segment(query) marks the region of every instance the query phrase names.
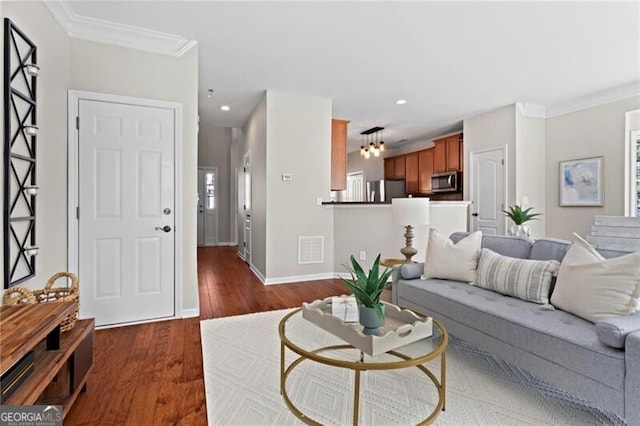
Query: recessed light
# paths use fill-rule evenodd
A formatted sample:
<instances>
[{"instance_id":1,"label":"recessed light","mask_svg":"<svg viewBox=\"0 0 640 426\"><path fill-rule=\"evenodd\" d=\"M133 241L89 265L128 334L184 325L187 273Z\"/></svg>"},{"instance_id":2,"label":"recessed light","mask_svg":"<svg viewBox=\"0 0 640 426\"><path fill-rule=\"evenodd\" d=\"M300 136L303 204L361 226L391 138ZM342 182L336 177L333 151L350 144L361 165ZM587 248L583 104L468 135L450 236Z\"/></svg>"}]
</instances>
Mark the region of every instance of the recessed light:
<instances>
[{"instance_id":1,"label":"recessed light","mask_svg":"<svg viewBox=\"0 0 640 426\"><path fill-rule=\"evenodd\" d=\"M230 111L231 108L229 108L231 107L227 105L223 105L219 108L223 111Z\"/></svg>"},{"instance_id":2,"label":"recessed light","mask_svg":"<svg viewBox=\"0 0 640 426\"><path fill-rule=\"evenodd\" d=\"M407 103L408 102L404 99L398 99L395 103L398 105L403 105Z\"/></svg>"}]
</instances>

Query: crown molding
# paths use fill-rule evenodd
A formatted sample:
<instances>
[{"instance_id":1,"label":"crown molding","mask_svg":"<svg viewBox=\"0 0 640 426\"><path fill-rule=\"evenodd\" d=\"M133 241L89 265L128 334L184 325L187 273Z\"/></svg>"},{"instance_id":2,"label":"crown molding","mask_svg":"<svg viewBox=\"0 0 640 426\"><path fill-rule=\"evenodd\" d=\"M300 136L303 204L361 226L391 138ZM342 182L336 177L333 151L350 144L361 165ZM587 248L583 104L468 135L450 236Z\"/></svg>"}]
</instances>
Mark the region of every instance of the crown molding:
<instances>
[{"instance_id":1,"label":"crown molding","mask_svg":"<svg viewBox=\"0 0 640 426\"><path fill-rule=\"evenodd\" d=\"M521 114L528 117L537 118L547 118L546 109L544 106L530 103L516 103L517 107Z\"/></svg>"},{"instance_id":2,"label":"crown molding","mask_svg":"<svg viewBox=\"0 0 640 426\"><path fill-rule=\"evenodd\" d=\"M614 102L636 96L640 96L640 80L634 82L595 93L555 104L547 107L546 118L549 118L589 108Z\"/></svg>"},{"instance_id":3,"label":"crown molding","mask_svg":"<svg viewBox=\"0 0 640 426\"><path fill-rule=\"evenodd\" d=\"M87 17L75 14L66 0L46 0L44 3L69 37L95 42L113 45L177 57L181 56L198 43L194 40L188 40L180 36L94 18Z\"/></svg>"}]
</instances>

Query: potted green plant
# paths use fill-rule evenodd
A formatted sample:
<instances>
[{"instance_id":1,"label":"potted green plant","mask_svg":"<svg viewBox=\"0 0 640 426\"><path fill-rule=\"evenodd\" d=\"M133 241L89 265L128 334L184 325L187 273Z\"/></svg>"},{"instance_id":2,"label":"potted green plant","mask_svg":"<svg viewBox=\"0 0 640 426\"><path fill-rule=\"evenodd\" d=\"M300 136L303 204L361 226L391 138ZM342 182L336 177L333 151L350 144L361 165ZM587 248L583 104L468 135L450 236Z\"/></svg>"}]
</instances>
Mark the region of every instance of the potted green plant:
<instances>
[{"instance_id":1,"label":"potted green plant","mask_svg":"<svg viewBox=\"0 0 640 426\"><path fill-rule=\"evenodd\" d=\"M529 213L534 207L530 207L524 210L520 205L516 204L509 207L509 210L502 210L514 223L516 228L510 226L510 235L523 235L530 236L530 230L528 226L523 224L531 220L536 220L535 217L542 215L537 213Z\"/></svg>"},{"instance_id":2,"label":"potted green plant","mask_svg":"<svg viewBox=\"0 0 640 426\"><path fill-rule=\"evenodd\" d=\"M348 289L355 297L359 305L359 313L360 323L364 328L363 333L369 335L379 335L379 329L384 323L384 306L380 302L380 297L382 293L387 286L387 280L395 268L387 268L380 274L380 253L376 258L369 272L365 273L362 267L351 254L350 259L351 265L345 265L351 275L350 279L342 279Z\"/></svg>"}]
</instances>

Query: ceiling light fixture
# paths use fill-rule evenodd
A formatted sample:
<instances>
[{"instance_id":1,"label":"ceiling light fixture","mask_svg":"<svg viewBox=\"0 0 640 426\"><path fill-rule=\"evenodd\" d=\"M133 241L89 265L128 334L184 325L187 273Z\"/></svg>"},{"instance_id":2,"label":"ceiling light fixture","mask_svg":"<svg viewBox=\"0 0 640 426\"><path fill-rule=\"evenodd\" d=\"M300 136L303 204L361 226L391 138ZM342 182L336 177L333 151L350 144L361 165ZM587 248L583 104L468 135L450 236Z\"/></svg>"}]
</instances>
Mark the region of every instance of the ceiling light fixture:
<instances>
[{"instance_id":1,"label":"ceiling light fixture","mask_svg":"<svg viewBox=\"0 0 640 426\"><path fill-rule=\"evenodd\" d=\"M229 111L231 110L230 106L226 105L222 105L221 107L220 105L220 109L223 111Z\"/></svg>"},{"instance_id":2,"label":"ceiling light fixture","mask_svg":"<svg viewBox=\"0 0 640 426\"><path fill-rule=\"evenodd\" d=\"M210 98L214 97L213 96L213 91L214 93L213 89L208 89L208 93L207 97Z\"/></svg>"},{"instance_id":3,"label":"ceiling light fixture","mask_svg":"<svg viewBox=\"0 0 640 426\"><path fill-rule=\"evenodd\" d=\"M407 103L407 100L403 99L399 99L394 102L398 105L403 105Z\"/></svg>"},{"instance_id":4,"label":"ceiling light fixture","mask_svg":"<svg viewBox=\"0 0 640 426\"><path fill-rule=\"evenodd\" d=\"M366 159L370 159L372 155L375 157L380 157L380 153L384 150L384 142L381 137L378 137L384 128L382 127L374 127L364 131L360 133L362 137L362 142L360 150L360 154ZM365 137L369 143L366 145Z\"/></svg>"}]
</instances>

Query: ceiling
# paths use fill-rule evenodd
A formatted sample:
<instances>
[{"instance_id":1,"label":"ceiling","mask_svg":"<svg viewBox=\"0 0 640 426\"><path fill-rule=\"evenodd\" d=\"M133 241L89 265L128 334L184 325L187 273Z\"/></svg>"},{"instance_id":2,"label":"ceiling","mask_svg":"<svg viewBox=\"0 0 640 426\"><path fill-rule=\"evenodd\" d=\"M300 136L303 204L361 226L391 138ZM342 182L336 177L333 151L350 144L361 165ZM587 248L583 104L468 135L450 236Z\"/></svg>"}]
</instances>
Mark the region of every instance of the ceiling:
<instances>
[{"instance_id":1,"label":"ceiling","mask_svg":"<svg viewBox=\"0 0 640 426\"><path fill-rule=\"evenodd\" d=\"M199 54L199 119L221 126L241 127L267 89L333 99L333 118L350 119L349 148L354 151L360 144L360 131L375 126L386 126L385 139L391 145L402 139L413 141L427 139L459 129L463 118L519 101L549 108L572 99L622 86L640 88L640 2L573 2L563 3L541 2L326 2L154 2L74 1L68 3L75 14L175 34L198 42ZM396 99L407 99L406 105L395 105ZM218 109L222 104L231 106L231 112ZM215 90L211 99L207 97L208 88Z\"/></svg>"}]
</instances>

